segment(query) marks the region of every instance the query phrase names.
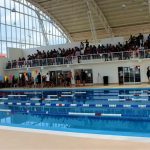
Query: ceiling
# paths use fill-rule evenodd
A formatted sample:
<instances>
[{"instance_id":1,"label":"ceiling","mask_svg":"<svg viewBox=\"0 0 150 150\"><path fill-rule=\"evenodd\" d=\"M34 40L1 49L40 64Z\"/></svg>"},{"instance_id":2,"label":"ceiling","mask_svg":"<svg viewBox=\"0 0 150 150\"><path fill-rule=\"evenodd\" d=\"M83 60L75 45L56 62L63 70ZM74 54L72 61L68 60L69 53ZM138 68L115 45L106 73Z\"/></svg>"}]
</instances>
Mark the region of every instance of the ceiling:
<instances>
[{"instance_id":1,"label":"ceiling","mask_svg":"<svg viewBox=\"0 0 150 150\"><path fill-rule=\"evenodd\" d=\"M70 36L73 41L83 41L87 39L90 41L92 40L92 34L91 27L89 21L88 12L91 12L91 18L93 24L92 29L96 30L97 39L107 38L113 36L123 36L127 38L130 34L134 35L140 33L150 33L150 19L149 0L31 0L27 0L29 1L41 9L54 19L61 28ZM87 5L87 1L88 1L89 6Z\"/></svg>"}]
</instances>

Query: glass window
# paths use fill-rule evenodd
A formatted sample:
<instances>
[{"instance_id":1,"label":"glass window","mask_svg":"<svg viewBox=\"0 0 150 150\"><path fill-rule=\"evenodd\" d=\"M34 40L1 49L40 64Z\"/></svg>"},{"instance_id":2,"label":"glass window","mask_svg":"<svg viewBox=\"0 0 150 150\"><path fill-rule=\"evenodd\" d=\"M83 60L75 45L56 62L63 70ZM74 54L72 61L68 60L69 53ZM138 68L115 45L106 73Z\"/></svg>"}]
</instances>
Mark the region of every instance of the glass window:
<instances>
[{"instance_id":1,"label":"glass window","mask_svg":"<svg viewBox=\"0 0 150 150\"><path fill-rule=\"evenodd\" d=\"M33 31L33 43L36 44L36 42L37 32Z\"/></svg>"},{"instance_id":2,"label":"glass window","mask_svg":"<svg viewBox=\"0 0 150 150\"><path fill-rule=\"evenodd\" d=\"M52 22L51 18L50 18L40 10L38 9L30 3L25 0L14 1L12 0L0 0L0 49L2 53L6 53L7 46L10 47L26 48L33 47L41 46L46 44L44 40L42 32L42 28L43 26L40 26L39 22L38 17L33 9L34 9L38 10L40 14L43 21L44 29L50 45L58 44L61 43L66 42L66 40L59 31L56 26L53 25ZM28 7L26 6L24 5L28 5ZM59 37L62 36L61 38Z\"/></svg>"},{"instance_id":3,"label":"glass window","mask_svg":"<svg viewBox=\"0 0 150 150\"><path fill-rule=\"evenodd\" d=\"M15 42L16 42L16 27L12 27L12 31L11 29L12 33L12 41Z\"/></svg>"},{"instance_id":4,"label":"glass window","mask_svg":"<svg viewBox=\"0 0 150 150\"><path fill-rule=\"evenodd\" d=\"M7 47L11 48L12 46L11 42L7 42Z\"/></svg>"},{"instance_id":5,"label":"glass window","mask_svg":"<svg viewBox=\"0 0 150 150\"><path fill-rule=\"evenodd\" d=\"M11 41L11 26L7 26L7 41Z\"/></svg>"},{"instance_id":6,"label":"glass window","mask_svg":"<svg viewBox=\"0 0 150 150\"><path fill-rule=\"evenodd\" d=\"M14 2L14 7L17 13L18 12L20 11L20 4L18 2Z\"/></svg>"},{"instance_id":7,"label":"glass window","mask_svg":"<svg viewBox=\"0 0 150 150\"><path fill-rule=\"evenodd\" d=\"M0 40L0 53L3 53L2 48L2 42Z\"/></svg>"},{"instance_id":8,"label":"glass window","mask_svg":"<svg viewBox=\"0 0 150 150\"><path fill-rule=\"evenodd\" d=\"M25 28L28 29L29 28L28 24L29 26L28 20L29 22L29 19L27 15L25 15Z\"/></svg>"},{"instance_id":9,"label":"glass window","mask_svg":"<svg viewBox=\"0 0 150 150\"><path fill-rule=\"evenodd\" d=\"M5 13L5 9L3 8L1 8L1 23L5 24L6 20L5 22L6 19L4 18L6 18Z\"/></svg>"},{"instance_id":10,"label":"glass window","mask_svg":"<svg viewBox=\"0 0 150 150\"><path fill-rule=\"evenodd\" d=\"M30 15L28 19L30 20L28 20L29 22L28 21L29 29L33 30L32 29L33 27L32 26L32 17Z\"/></svg>"},{"instance_id":11,"label":"glass window","mask_svg":"<svg viewBox=\"0 0 150 150\"><path fill-rule=\"evenodd\" d=\"M22 37L20 37L21 43L25 43L25 38L24 29L21 29L21 31L20 36Z\"/></svg>"},{"instance_id":12,"label":"glass window","mask_svg":"<svg viewBox=\"0 0 150 150\"><path fill-rule=\"evenodd\" d=\"M0 0L0 6L5 7L5 5L4 0Z\"/></svg>"},{"instance_id":13,"label":"glass window","mask_svg":"<svg viewBox=\"0 0 150 150\"><path fill-rule=\"evenodd\" d=\"M11 25L11 11L7 9L6 10L6 24Z\"/></svg>"},{"instance_id":14,"label":"glass window","mask_svg":"<svg viewBox=\"0 0 150 150\"><path fill-rule=\"evenodd\" d=\"M20 14L20 24L21 28L25 28L24 15L22 14Z\"/></svg>"},{"instance_id":15,"label":"glass window","mask_svg":"<svg viewBox=\"0 0 150 150\"><path fill-rule=\"evenodd\" d=\"M20 27L20 15L17 11L17 13L15 13L15 22L17 27Z\"/></svg>"},{"instance_id":16,"label":"glass window","mask_svg":"<svg viewBox=\"0 0 150 150\"><path fill-rule=\"evenodd\" d=\"M2 53L5 54L6 54L6 42L3 42L2 40Z\"/></svg>"},{"instance_id":17,"label":"glass window","mask_svg":"<svg viewBox=\"0 0 150 150\"><path fill-rule=\"evenodd\" d=\"M2 41L6 41L6 26L2 24L1 27L2 40Z\"/></svg>"},{"instance_id":18,"label":"glass window","mask_svg":"<svg viewBox=\"0 0 150 150\"><path fill-rule=\"evenodd\" d=\"M16 39L17 37L17 42L19 42L20 44L21 38L20 40L21 29L20 28L16 28L17 35Z\"/></svg>"}]
</instances>

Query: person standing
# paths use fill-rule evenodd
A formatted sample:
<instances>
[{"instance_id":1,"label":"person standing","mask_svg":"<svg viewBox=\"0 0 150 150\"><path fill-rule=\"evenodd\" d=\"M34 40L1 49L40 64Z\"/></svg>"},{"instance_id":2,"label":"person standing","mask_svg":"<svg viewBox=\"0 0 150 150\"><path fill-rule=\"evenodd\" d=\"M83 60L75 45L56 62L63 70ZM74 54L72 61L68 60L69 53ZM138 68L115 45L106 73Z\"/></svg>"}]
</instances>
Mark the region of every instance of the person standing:
<instances>
[{"instance_id":1,"label":"person standing","mask_svg":"<svg viewBox=\"0 0 150 150\"><path fill-rule=\"evenodd\" d=\"M46 78L46 87L49 87L50 83L50 77L49 73L47 73Z\"/></svg>"},{"instance_id":2,"label":"person standing","mask_svg":"<svg viewBox=\"0 0 150 150\"><path fill-rule=\"evenodd\" d=\"M147 76L149 83L150 81L150 67L147 67Z\"/></svg>"},{"instance_id":3,"label":"person standing","mask_svg":"<svg viewBox=\"0 0 150 150\"><path fill-rule=\"evenodd\" d=\"M41 76L40 72L37 76L37 81L38 87L41 87Z\"/></svg>"},{"instance_id":4,"label":"person standing","mask_svg":"<svg viewBox=\"0 0 150 150\"><path fill-rule=\"evenodd\" d=\"M86 71L81 70L81 78L83 85L84 86L85 86L87 75L85 72Z\"/></svg>"},{"instance_id":5,"label":"person standing","mask_svg":"<svg viewBox=\"0 0 150 150\"><path fill-rule=\"evenodd\" d=\"M71 86L72 73L71 71L68 71L66 80L67 84L67 86Z\"/></svg>"},{"instance_id":6,"label":"person standing","mask_svg":"<svg viewBox=\"0 0 150 150\"><path fill-rule=\"evenodd\" d=\"M64 81L64 75L61 73L60 72L59 78L60 82L60 86L65 86Z\"/></svg>"},{"instance_id":7,"label":"person standing","mask_svg":"<svg viewBox=\"0 0 150 150\"><path fill-rule=\"evenodd\" d=\"M75 77L76 82L76 86L80 86L80 76L79 72L76 72Z\"/></svg>"}]
</instances>

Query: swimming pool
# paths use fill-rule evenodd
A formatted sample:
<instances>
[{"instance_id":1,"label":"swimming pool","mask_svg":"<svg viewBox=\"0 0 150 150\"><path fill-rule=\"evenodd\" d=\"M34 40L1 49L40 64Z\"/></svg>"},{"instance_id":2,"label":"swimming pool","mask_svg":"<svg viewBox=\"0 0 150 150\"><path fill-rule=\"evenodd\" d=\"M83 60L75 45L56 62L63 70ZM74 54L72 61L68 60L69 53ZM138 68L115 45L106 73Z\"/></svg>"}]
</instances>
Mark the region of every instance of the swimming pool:
<instances>
[{"instance_id":1,"label":"swimming pool","mask_svg":"<svg viewBox=\"0 0 150 150\"><path fill-rule=\"evenodd\" d=\"M0 90L0 125L11 126L49 130L57 130L61 131L89 133L102 134L116 134L145 136L150 137L150 88L144 88L142 89L138 88L136 89L67 89L33 90Z\"/></svg>"}]
</instances>

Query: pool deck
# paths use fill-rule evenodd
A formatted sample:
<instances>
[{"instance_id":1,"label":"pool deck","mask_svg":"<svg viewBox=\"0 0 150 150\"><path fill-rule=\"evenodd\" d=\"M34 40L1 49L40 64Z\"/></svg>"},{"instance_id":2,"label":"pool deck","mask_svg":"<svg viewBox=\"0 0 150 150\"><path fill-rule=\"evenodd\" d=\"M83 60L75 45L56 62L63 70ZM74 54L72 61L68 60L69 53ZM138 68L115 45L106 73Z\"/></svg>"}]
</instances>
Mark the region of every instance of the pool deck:
<instances>
[{"instance_id":1,"label":"pool deck","mask_svg":"<svg viewBox=\"0 0 150 150\"><path fill-rule=\"evenodd\" d=\"M16 88L1 88L0 90L36 90L34 89L39 90L51 90L55 89L53 90L60 89L94 89L92 88L96 89L99 88L104 89L108 89L112 88L110 89L125 88L150 88L150 83L143 83L139 84L132 84L124 85L114 84L110 84L106 86L102 85L103 84L97 85L91 85L81 86L77 87L73 85L74 86L68 87L60 87L44 88L21 88L23 87L19 88L18 87Z\"/></svg>"},{"instance_id":2,"label":"pool deck","mask_svg":"<svg viewBox=\"0 0 150 150\"><path fill-rule=\"evenodd\" d=\"M13 129L12 127L2 127L1 125L0 130L0 149L3 150L149 150L150 148L150 139L146 138L135 138L127 137L103 135L97 135L99 136L87 134L73 133L69 133L53 131L48 131L50 132L38 130L26 129L17 128Z\"/></svg>"}]
</instances>

